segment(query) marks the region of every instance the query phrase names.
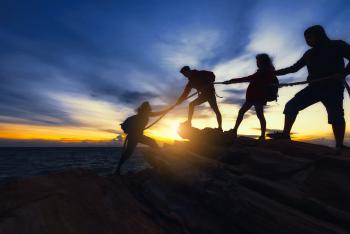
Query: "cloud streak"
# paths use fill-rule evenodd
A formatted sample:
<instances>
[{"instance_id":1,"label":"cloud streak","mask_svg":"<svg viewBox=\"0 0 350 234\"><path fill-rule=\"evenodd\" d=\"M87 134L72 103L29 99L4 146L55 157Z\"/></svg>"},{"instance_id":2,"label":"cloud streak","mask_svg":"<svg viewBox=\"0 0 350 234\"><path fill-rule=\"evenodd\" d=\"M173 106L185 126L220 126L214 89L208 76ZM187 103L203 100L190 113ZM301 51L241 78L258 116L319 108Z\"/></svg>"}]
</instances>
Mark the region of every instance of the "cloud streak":
<instances>
[{"instance_id":1,"label":"cloud streak","mask_svg":"<svg viewBox=\"0 0 350 234\"><path fill-rule=\"evenodd\" d=\"M303 29L312 24L319 23L324 25L332 38L341 38L349 41L350 29L343 24L349 20L350 7L346 0L326 1L296 1L292 2L268 1L185 1L168 2L153 0L149 2L111 1L101 4L95 1L77 1L73 3L65 0L55 3L41 2L17 4L8 0L0 10L2 26L0 32L0 126L6 124L26 124L52 126L75 126L81 128L90 128L103 132L101 129L112 129L116 122L120 122L143 101L147 100L158 108L171 104L181 92L187 81L178 71L181 66L189 65L199 69L206 69L215 71L217 82L249 75L256 71L255 55L262 52L269 53L273 58L277 69L293 64L307 48L303 38ZM217 85L217 92L225 98L219 99L220 105L230 104L237 110L243 101L247 84L237 84L230 86ZM280 78L281 82L290 82L306 79L305 69L298 73ZM170 113L169 118L178 119L186 116L187 107L184 105ZM213 119L207 106L196 109L197 117ZM284 90L280 99L284 102L294 95L296 89ZM267 113L282 112L283 102L277 107L268 108Z\"/></svg>"}]
</instances>

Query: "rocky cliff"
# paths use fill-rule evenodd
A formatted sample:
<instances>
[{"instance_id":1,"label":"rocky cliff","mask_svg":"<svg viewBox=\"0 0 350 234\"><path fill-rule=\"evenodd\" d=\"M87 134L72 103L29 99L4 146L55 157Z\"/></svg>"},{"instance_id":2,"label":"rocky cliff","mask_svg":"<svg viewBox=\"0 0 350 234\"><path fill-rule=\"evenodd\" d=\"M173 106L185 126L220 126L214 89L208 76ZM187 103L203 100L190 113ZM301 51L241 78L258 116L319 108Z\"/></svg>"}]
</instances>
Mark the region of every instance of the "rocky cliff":
<instances>
[{"instance_id":1,"label":"rocky cliff","mask_svg":"<svg viewBox=\"0 0 350 234\"><path fill-rule=\"evenodd\" d=\"M182 127L179 132L189 142L180 142L166 146L161 150L144 150L145 159L151 164L152 168L133 174L128 174L122 177L100 177L87 170L74 170L23 180L3 186L0 193L0 233L173 233L318 233L350 233L350 153L335 154L334 150L328 147L299 142L273 141L260 142L250 138L239 138L233 142L230 132L222 133L214 129L198 129Z\"/></svg>"}]
</instances>

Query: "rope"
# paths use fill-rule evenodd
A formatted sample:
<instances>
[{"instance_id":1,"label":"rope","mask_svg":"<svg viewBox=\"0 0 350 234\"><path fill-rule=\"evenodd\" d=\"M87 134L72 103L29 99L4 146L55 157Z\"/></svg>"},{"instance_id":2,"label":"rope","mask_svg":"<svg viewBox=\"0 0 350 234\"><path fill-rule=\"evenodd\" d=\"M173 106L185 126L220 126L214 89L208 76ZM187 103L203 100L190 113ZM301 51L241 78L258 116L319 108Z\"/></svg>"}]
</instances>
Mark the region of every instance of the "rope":
<instances>
[{"instance_id":1,"label":"rope","mask_svg":"<svg viewBox=\"0 0 350 234\"><path fill-rule=\"evenodd\" d=\"M289 83L282 83L277 86L281 87L292 86L298 85L301 85L310 83L314 83L330 79L334 78L334 76L332 75L330 76L328 76L320 79L308 81L295 82ZM225 84L225 82L214 82L214 84Z\"/></svg>"},{"instance_id":2,"label":"rope","mask_svg":"<svg viewBox=\"0 0 350 234\"><path fill-rule=\"evenodd\" d=\"M300 85L312 83L316 83L322 81L330 79L333 79L334 78L333 74L332 76L329 76L315 80L305 81L297 82L287 83L283 83L279 84L279 87L283 87L290 86Z\"/></svg>"},{"instance_id":3,"label":"rope","mask_svg":"<svg viewBox=\"0 0 350 234\"><path fill-rule=\"evenodd\" d=\"M176 106L178 105L173 105L168 111L163 114L156 120L152 123L144 128L144 130L145 130L152 127L154 125L158 122L169 112Z\"/></svg>"},{"instance_id":4,"label":"rope","mask_svg":"<svg viewBox=\"0 0 350 234\"><path fill-rule=\"evenodd\" d=\"M285 87L290 86L301 85L310 83L314 83L330 79L334 77L335 76L329 76L319 79L310 81L306 81L287 83L282 83L277 86L281 87ZM168 111L163 114L157 119L152 123L145 128L146 129L150 128L160 121L162 118L179 104L174 104ZM344 85L350 97L350 87L346 81L345 79L344 81ZM187 97L185 100L189 99L194 96L198 94L199 94L199 92L195 92ZM213 83L214 85L219 84L224 84L224 82L215 82ZM223 98L219 96L215 93L216 96L221 98ZM210 85L206 88L208 88L212 85Z\"/></svg>"},{"instance_id":5,"label":"rope","mask_svg":"<svg viewBox=\"0 0 350 234\"><path fill-rule=\"evenodd\" d=\"M282 83L278 85L280 88L290 86L301 85L311 83L308 81L302 81L300 82L285 83Z\"/></svg>"},{"instance_id":6,"label":"rope","mask_svg":"<svg viewBox=\"0 0 350 234\"><path fill-rule=\"evenodd\" d=\"M174 104L168 111L163 114L157 119L152 123L146 127L145 127L144 131L145 130L152 127L153 126L157 123L168 113L178 105L180 104ZM196 95L199 94L198 90L197 92L193 93L184 99L184 101L191 98ZM223 82L214 82L211 84L209 85L204 87L204 89L207 89L211 87L213 83L215 86L215 84L223 84ZM220 96L219 96L215 91L215 95L220 98L224 98Z\"/></svg>"},{"instance_id":7,"label":"rope","mask_svg":"<svg viewBox=\"0 0 350 234\"><path fill-rule=\"evenodd\" d=\"M153 126L158 122L168 113L178 105L180 104L173 104L175 105L171 106L171 108L163 114L157 119L152 123L146 127L145 127L144 131L145 130L152 127ZM186 97L185 101L186 100L198 94L200 92L196 92L192 94L187 97Z\"/></svg>"},{"instance_id":8,"label":"rope","mask_svg":"<svg viewBox=\"0 0 350 234\"><path fill-rule=\"evenodd\" d=\"M280 84L279 87L293 86L297 85L301 85L305 84L314 83L330 79L334 78L334 76L327 76L329 77L325 77L320 79L310 81L306 81L296 82ZM350 97L350 87L345 78L343 81L344 86L347 91Z\"/></svg>"}]
</instances>

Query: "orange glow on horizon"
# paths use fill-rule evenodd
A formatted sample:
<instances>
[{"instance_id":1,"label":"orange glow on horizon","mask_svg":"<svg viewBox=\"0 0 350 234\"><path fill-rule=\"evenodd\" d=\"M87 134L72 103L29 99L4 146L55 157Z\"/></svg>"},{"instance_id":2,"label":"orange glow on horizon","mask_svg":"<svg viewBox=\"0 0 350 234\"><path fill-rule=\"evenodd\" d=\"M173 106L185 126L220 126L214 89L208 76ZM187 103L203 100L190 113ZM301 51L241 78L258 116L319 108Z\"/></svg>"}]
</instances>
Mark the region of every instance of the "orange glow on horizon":
<instances>
[{"instance_id":1,"label":"orange glow on horizon","mask_svg":"<svg viewBox=\"0 0 350 234\"><path fill-rule=\"evenodd\" d=\"M64 141L70 142L74 141L75 142L87 140L96 141L106 140L110 140L114 138L116 134L106 132L96 131L95 129L80 127L58 126L27 125L21 124L0 124L1 134L0 138L6 139L21 140L44 140L66 142Z\"/></svg>"},{"instance_id":2,"label":"orange glow on horizon","mask_svg":"<svg viewBox=\"0 0 350 234\"><path fill-rule=\"evenodd\" d=\"M70 97L57 95L56 98L62 101L73 119L80 124L76 126L60 126L7 123L0 123L0 139L27 140L43 140L63 142L96 141L111 141L116 138L118 132L122 132L118 124L134 111L126 108L117 110L111 105L105 102L98 101L83 97ZM331 127L327 122L327 114L324 108L321 104L316 104L304 110L299 114L292 131L294 132L293 139L300 141L308 141L318 139L334 140ZM184 103L181 109L176 109L163 118L160 122L150 129L145 130L145 134L156 139L160 142L170 143L183 140L177 133L178 124L186 120L186 106L189 103ZM285 104L298 89L281 89L280 96L278 103L270 102L265 115L268 129L282 129L284 120L283 109ZM258 136L260 133L260 125L253 108L252 112L249 112L239 128L238 134L243 135ZM217 125L214 113L211 110L206 109L202 110L196 110L193 120L193 126L199 128L211 127L216 129ZM225 131L233 128L238 111L239 106L230 104L219 103L219 107L223 115L223 127ZM350 103L346 93L345 95L344 108L346 120L349 124ZM348 124L347 133L350 132L350 127Z\"/></svg>"},{"instance_id":3,"label":"orange glow on horizon","mask_svg":"<svg viewBox=\"0 0 350 234\"><path fill-rule=\"evenodd\" d=\"M88 141L93 142L106 141L111 142L118 134L114 133L102 131L91 128L62 126L46 126L13 124L0 125L1 131L0 139L25 140L37 140L54 141L66 143L70 143ZM172 143L175 141L184 141L177 133L178 123L174 122L169 126L164 126L152 129L146 130L145 135L155 138L158 141L164 143ZM302 141L309 141L321 138L332 140L333 138L331 132L319 132L319 133L310 135L306 134L293 134L293 140ZM239 135L259 135L260 130L250 128L243 123L242 127L239 131ZM216 121L213 117L213 119L202 121L194 121L194 127L203 128L210 124L211 127L215 127Z\"/></svg>"}]
</instances>

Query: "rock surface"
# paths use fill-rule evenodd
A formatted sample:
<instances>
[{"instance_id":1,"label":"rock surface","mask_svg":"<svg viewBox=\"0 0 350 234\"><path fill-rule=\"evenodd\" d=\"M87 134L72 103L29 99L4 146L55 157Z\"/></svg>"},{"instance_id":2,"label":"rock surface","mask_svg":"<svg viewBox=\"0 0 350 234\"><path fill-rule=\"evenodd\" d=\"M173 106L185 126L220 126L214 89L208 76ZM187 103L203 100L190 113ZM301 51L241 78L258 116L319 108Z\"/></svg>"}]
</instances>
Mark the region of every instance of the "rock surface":
<instances>
[{"instance_id":1,"label":"rock surface","mask_svg":"<svg viewBox=\"0 0 350 234\"><path fill-rule=\"evenodd\" d=\"M99 177L86 170L75 170L24 180L2 187L0 195L0 233L162 233L304 233L350 233L350 153L344 152L340 155L335 154L334 150L328 147L299 142L277 141L277 140L262 142L247 138L239 138L233 141L230 132L222 133L214 129L201 130L182 126L179 134L190 141L165 146L162 150L144 149L145 158L154 168L115 178Z\"/></svg>"},{"instance_id":2,"label":"rock surface","mask_svg":"<svg viewBox=\"0 0 350 234\"><path fill-rule=\"evenodd\" d=\"M39 234L43 233L56 234L68 234L87 233L91 234L106 233L165 233L158 223L153 222L151 215L152 211L137 201L134 197L124 185L120 178L108 179L103 178L85 170L77 169L47 176L33 178L9 184L1 189L0 198L0 234L10 234L14 233L23 234Z\"/></svg>"}]
</instances>

